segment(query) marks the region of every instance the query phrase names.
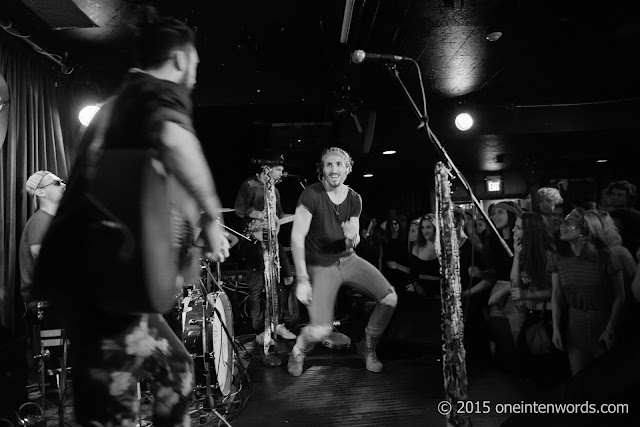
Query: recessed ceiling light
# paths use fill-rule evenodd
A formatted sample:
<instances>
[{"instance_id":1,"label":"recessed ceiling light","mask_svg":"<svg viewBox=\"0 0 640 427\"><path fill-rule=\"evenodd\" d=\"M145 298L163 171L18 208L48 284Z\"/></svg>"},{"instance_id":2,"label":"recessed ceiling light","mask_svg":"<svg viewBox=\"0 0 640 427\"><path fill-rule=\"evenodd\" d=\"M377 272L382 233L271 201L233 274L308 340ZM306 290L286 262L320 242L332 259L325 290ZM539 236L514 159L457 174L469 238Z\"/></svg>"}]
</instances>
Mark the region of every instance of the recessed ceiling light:
<instances>
[{"instance_id":1,"label":"recessed ceiling light","mask_svg":"<svg viewBox=\"0 0 640 427\"><path fill-rule=\"evenodd\" d=\"M466 131L470 129L473 125L474 121L471 115L467 113L461 113L456 116L456 117L454 122L457 128L462 131Z\"/></svg>"},{"instance_id":2,"label":"recessed ceiling light","mask_svg":"<svg viewBox=\"0 0 640 427\"><path fill-rule=\"evenodd\" d=\"M397 154L395 150L386 150L385 152L384 150L382 154L387 155Z\"/></svg>"},{"instance_id":3,"label":"recessed ceiling light","mask_svg":"<svg viewBox=\"0 0 640 427\"><path fill-rule=\"evenodd\" d=\"M600 159L596 161L598 162L596 163L605 163L609 161L606 159Z\"/></svg>"},{"instance_id":4,"label":"recessed ceiling light","mask_svg":"<svg viewBox=\"0 0 640 427\"><path fill-rule=\"evenodd\" d=\"M363 177L368 178L374 177L373 176L373 174L371 173L367 173L363 175Z\"/></svg>"},{"instance_id":5,"label":"recessed ceiling light","mask_svg":"<svg viewBox=\"0 0 640 427\"><path fill-rule=\"evenodd\" d=\"M502 37L503 33L502 32L497 30L492 30L494 31L491 31L486 35L486 39L491 42L494 42L498 40Z\"/></svg>"}]
</instances>

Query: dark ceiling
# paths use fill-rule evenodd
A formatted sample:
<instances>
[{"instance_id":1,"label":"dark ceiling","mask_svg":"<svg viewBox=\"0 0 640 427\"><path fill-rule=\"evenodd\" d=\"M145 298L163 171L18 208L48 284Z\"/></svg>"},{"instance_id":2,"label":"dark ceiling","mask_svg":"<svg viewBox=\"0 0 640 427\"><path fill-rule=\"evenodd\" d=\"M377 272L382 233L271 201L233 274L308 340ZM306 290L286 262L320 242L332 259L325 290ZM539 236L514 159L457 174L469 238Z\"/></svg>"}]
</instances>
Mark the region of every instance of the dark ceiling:
<instances>
[{"instance_id":1,"label":"dark ceiling","mask_svg":"<svg viewBox=\"0 0 640 427\"><path fill-rule=\"evenodd\" d=\"M424 163L429 172L437 155L416 129L417 122L398 84L382 64L351 64L350 53L355 49L408 56L418 60L425 88L431 126L463 170L592 167L598 156L625 163L636 150L634 125L640 111L639 53L640 31L633 1L591 2L572 0L303 0L217 2L208 0L3 0L6 23L48 51L63 56L74 77L105 96L115 87L129 65L128 30L142 4L154 4L161 12L183 19L197 30L201 60L195 97L200 120L247 128L239 132L246 137L266 138L274 148L286 151L290 158L299 160L335 139L350 135L343 143L356 152L369 152L360 156L363 168L380 167L380 150L393 146L406 156L392 167L395 172ZM454 114L464 109L476 114L476 126L463 135L452 126ZM411 93L418 99L419 91L416 69L407 62L397 67ZM362 142L373 111L377 112L374 139L370 149ZM485 38L490 31L502 31L502 38L492 43ZM362 135L355 131L354 113L363 129ZM349 27L347 43L340 43L340 36ZM68 27L94 25L88 28Z\"/></svg>"}]
</instances>

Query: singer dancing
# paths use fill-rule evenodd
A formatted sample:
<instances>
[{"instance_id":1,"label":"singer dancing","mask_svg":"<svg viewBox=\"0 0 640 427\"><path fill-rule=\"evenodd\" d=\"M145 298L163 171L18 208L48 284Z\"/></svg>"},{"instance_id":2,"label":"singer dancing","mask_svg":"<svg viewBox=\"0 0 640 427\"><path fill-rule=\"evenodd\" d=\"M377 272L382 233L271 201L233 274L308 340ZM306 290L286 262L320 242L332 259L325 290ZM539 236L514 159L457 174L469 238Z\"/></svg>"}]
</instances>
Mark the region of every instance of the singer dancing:
<instances>
[{"instance_id":1,"label":"singer dancing","mask_svg":"<svg viewBox=\"0 0 640 427\"><path fill-rule=\"evenodd\" d=\"M325 150L318 165L319 178L321 182L310 185L301 195L296 209L291 241L297 280L296 297L308 307L310 318L310 325L303 328L290 355L287 372L295 376L301 375L305 356L317 342L325 339L331 332L335 299L341 284L347 283L359 292L375 299L377 303L365 330L365 337L358 345L358 352L364 358L367 370L379 373L383 367L375 352L376 344L392 317L397 301L397 296L393 288L378 269L355 254L353 248L359 243L359 219L362 209L361 196L343 183L352 169L353 162L349 154L340 148L333 147Z\"/></svg>"}]
</instances>

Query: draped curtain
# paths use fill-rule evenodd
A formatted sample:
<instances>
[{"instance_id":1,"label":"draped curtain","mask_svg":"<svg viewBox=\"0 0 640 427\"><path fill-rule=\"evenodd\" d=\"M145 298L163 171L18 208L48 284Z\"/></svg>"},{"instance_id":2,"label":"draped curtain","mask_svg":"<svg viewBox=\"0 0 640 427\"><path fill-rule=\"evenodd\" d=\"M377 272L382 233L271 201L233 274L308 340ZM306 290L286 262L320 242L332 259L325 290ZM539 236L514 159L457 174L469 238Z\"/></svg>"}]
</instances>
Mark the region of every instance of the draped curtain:
<instances>
[{"instance_id":1,"label":"draped curtain","mask_svg":"<svg viewBox=\"0 0 640 427\"><path fill-rule=\"evenodd\" d=\"M70 79L59 71L56 65L9 35L2 33L0 37L0 70L8 84L10 96L8 132L5 141L0 147L0 207L2 214L0 225L0 287L0 322L15 333L23 308L19 288L18 248L22 230L28 218L34 211L33 202L24 189L25 182L32 173L39 170L49 170L64 179L68 178L70 157L69 150L72 132L72 125L69 108L72 104L68 89Z\"/></svg>"}]
</instances>

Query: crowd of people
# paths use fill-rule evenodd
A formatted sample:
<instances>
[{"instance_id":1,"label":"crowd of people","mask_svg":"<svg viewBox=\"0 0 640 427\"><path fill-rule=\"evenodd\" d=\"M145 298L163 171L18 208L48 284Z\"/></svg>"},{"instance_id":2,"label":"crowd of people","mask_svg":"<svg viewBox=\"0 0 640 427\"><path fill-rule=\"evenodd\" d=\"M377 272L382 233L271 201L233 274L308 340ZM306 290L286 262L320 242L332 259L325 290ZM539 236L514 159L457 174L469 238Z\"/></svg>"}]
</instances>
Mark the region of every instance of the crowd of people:
<instances>
[{"instance_id":1,"label":"crowd of people","mask_svg":"<svg viewBox=\"0 0 640 427\"><path fill-rule=\"evenodd\" d=\"M640 275L638 269L640 212L635 210L636 190L634 185L626 181L617 181L608 186L604 203L566 203L557 188L544 187L537 191L532 210L525 210L515 202L503 201L490 206L488 216L498 233L493 232L481 215L458 207L453 212L460 250L461 296L464 318L464 336L468 366L471 370L491 366L506 370L526 379L553 383L575 376L622 342L634 339L634 323L640 313L636 298L640 292ZM398 293L398 312L419 300L423 309L434 311L427 321L439 322L440 298L439 246L437 223L432 213L408 221L405 215L392 213L383 223L363 221L363 242L357 250L381 270ZM504 245L514 254L511 258Z\"/></svg>"}]
</instances>

